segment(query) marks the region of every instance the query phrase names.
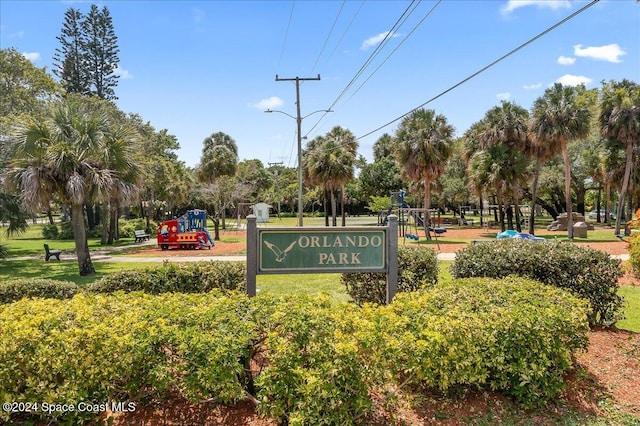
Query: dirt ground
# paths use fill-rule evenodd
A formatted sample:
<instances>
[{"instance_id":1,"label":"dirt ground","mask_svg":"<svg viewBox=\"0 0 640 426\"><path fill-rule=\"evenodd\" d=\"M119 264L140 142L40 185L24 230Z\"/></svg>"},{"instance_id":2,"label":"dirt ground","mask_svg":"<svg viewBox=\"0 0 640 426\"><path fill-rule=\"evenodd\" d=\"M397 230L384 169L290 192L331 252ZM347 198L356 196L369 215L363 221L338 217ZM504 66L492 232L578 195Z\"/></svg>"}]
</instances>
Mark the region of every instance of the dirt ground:
<instances>
[{"instance_id":1,"label":"dirt ground","mask_svg":"<svg viewBox=\"0 0 640 426\"><path fill-rule=\"evenodd\" d=\"M590 415L598 415L603 409L602 401L607 399L614 408L608 411L629 413L637 418L640 424L640 334L616 329L599 329L589 332L589 346L587 351L576 355L576 367L567 377L567 388L558 400L539 410L532 411L519 416L514 424L554 425L560 423L564 412L571 410ZM469 424L469 420L483 416L509 416L517 410L508 399L492 392L482 391L465 392L452 398L422 391L419 403L407 400L401 411L392 414L396 421L392 422L388 414L381 408L368 424L376 426L394 423L399 420L411 425L452 425ZM175 398L161 405L138 405L135 413L115 416L114 426L135 425L227 425L276 426L275 422L259 417L252 403L246 401L232 406L219 405L211 402L192 404L180 398ZM154 247L138 251L137 255L186 256L213 256L245 254L244 232L221 232L222 241L210 250L179 250L161 251ZM452 239L460 238L483 239L494 238L497 231L473 228L451 229L437 241L441 244L420 242L421 246L432 247L442 253L453 253L468 245L465 243L453 243ZM581 242L577 239L575 244L588 246L615 255L628 254L628 243L622 241L604 242ZM621 285L640 285L640 280L627 273L620 281ZM536 231L537 235L560 235L549 231Z\"/></svg>"}]
</instances>

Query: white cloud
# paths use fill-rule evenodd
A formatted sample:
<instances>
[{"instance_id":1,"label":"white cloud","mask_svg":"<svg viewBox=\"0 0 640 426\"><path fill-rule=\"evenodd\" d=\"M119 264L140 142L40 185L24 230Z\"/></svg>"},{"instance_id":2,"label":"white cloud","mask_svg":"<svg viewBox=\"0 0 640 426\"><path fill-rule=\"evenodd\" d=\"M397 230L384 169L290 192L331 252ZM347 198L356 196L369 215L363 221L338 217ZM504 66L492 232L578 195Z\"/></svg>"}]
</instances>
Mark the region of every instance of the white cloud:
<instances>
[{"instance_id":1,"label":"white cloud","mask_svg":"<svg viewBox=\"0 0 640 426\"><path fill-rule=\"evenodd\" d=\"M499 93L495 96L499 99L502 100L507 100L511 98L511 93L507 92L502 92L504 93Z\"/></svg>"},{"instance_id":2,"label":"white cloud","mask_svg":"<svg viewBox=\"0 0 640 426\"><path fill-rule=\"evenodd\" d=\"M571 7L569 0L509 0L506 5L501 8L501 12L506 15L510 13L519 8L529 6L535 6L541 8L546 8L550 9L555 10L563 8L567 9Z\"/></svg>"},{"instance_id":3,"label":"white cloud","mask_svg":"<svg viewBox=\"0 0 640 426\"><path fill-rule=\"evenodd\" d=\"M132 74L130 74L128 70L121 68L119 67L121 66L117 66L115 70L114 69L114 74L118 75L121 79L131 79L133 78Z\"/></svg>"},{"instance_id":4,"label":"white cloud","mask_svg":"<svg viewBox=\"0 0 640 426\"><path fill-rule=\"evenodd\" d=\"M40 57L40 53L38 52L25 52L21 54L27 59L33 63L33 62L37 61Z\"/></svg>"},{"instance_id":5,"label":"white cloud","mask_svg":"<svg viewBox=\"0 0 640 426\"><path fill-rule=\"evenodd\" d=\"M616 63L621 63L620 56L626 55L626 52L621 49L616 43L603 46L593 46L584 48L579 44L574 46L574 55L576 56L590 58L590 59L606 61Z\"/></svg>"},{"instance_id":6,"label":"white cloud","mask_svg":"<svg viewBox=\"0 0 640 426\"><path fill-rule=\"evenodd\" d=\"M542 87L542 83L534 83L536 84L525 85L522 87L526 90L534 90L539 89Z\"/></svg>"},{"instance_id":7,"label":"white cloud","mask_svg":"<svg viewBox=\"0 0 640 426\"><path fill-rule=\"evenodd\" d=\"M384 40L390 32L386 31L375 36L369 38L363 42L361 46L361 50L365 50L378 44ZM397 37L400 35L393 33L391 33L390 37L393 38Z\"/></svg>"},{"instance_id":8,"label":"white cloud","mask_svg":"<svg viewBox=\"0 0 640 426\"><path fill-rule=\"evenodd\" d=\"M583 76L579 76L568 74L566 74L556 80L557 83L561 83L562 85L571 86L576 86L582 84L587 85L593 81L587 77Z\"/></svg>"},{"instance_id":9,"label":"white cloud","mask_svg":"<svg viewBox=\"0 0 640 426\"><path fill-rule=\"evenodd\" d=\"M284 105L284 101L280 98L276 96L273 96L267 99L264 99L254 104L250 104L250 107L262 110L272 109Z\"/></svg>"},{"instance_id":10,"label":"white cloud","mask_svg":"<svg viewBox=\"0 0 640 426\"><path fill-rule=\"evenodd\" d=\"M572 65L575 63L576 59L572 57L570 57L560 56L557 60L558 64L565 65Z\"/></svg>"},{"instance_id":11,"label":"white cloud","mask_svg":"<svg viewBox=\"0 0 640 426\"><path fill-rule=\"evenodd\" d=\"M24 34L24 31L18 31L18 32L10 34L9 37L12 38L23 38Z\"/></svg>"}]
</instances>

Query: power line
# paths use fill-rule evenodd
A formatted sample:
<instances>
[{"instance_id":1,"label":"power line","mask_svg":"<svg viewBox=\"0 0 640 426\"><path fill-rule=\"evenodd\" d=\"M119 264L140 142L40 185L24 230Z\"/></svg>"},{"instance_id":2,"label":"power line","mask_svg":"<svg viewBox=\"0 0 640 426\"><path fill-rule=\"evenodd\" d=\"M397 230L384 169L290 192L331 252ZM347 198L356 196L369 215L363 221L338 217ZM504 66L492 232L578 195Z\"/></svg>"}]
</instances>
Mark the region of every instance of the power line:
<instances>
[{"instance_id":1,"label":"power line","mask_svg":"<svg viewBox=\"0 0 640 426\"><path fill-rule=\"evenodd\" d=\"M359 91L373 76L389 59L402 45L422 24L432 13L440 4L443 0L438 0L437 2L425 15L414 27L400 42L389 54L367 78L365 81L361 83L359 87L352 93L347 102L356 95Z\"/></svg>"},{"instance_id":2,"label":"power line","mask_svg":"<svg viewBox=\"0 0 640 426\"><path fill-rule=\"evenodd\" d=\"M286 44L291 23L295 5L295 0L293 0L291 9L286 29L282 47L280 54L280 55L277 68L278 70L280 68L283 55Z\"/></svg>"},{"instance_id":3,"label":"power line","mask_svg":"<svg viewBox=\"0 0 640 426\"><path fill-rule=\"evenodd\" d=\"M390 30L386 34L383 40L378 45L349 82L327 110L332 110L333 108L355 82L378 54L388 41L395 33L396 28L400 27L401 23L405 22L408 17L415 11L419 3L413 6L416 0L413 0L407 7L402 14L396 21ZM312 131L313 131L326 115L325 112L317 121L306 134L307 135Z\"/></svg>"},{"instance_id":4,"label":"power line","mask_svg":"<svg viewBox=\"0 0 640 426\"><path fill-rule=\"evenodd\" d=\"M589 8L596 4L600 0L592 0L592 2L584 6L583 7L537 35L492 62L488 65L475 72L461 81L404 114L373 130L355 139L358 140L366 137L392 124L444 95L465 83L480 74L492 67L523 48L537 40Z\"/></svg>"},{"instance_id":5,"label":"power line","mask_svg":"<svg viewBox=\"0 0 640 426\"><path fill-rule=\"evenodd\" d=\"M347 26L343 32L340 38L336 44L334 48L329 55L328 59L330 59L333 55L342 42L344 38L350 29L358 15L363 6L366 0L362 0L356 12Z\"/></svg>"},{"instance_id":6,"label":"power line","mask_svg":"<svg viewBox=\"0 0 640 426\"><path fill-rule=\"evenodd\" d=\"M386 34L382 41L377 46L369 57L356 73L354 76L334 101L328 109L332 109L336 104L355 82L387 43L388 40L395 34L395 30L399 27L400 22L403 22L403 19L407 13L412 14L417 5L409 12L416 0L412 0L412 1L402 14L396 21L390 30Z\"/></svg>"},{"instance_id":7,"label":"power line","mask_svg":"<svg viewBox=\"0 0 640 426\"><path fill-rule=\"evenodd\" d=\"M342 4L334 20L330 30L320 51L309 73L309 74L313 73L324 50L332 34L336 24L338 20L341 15L343 9L346 2L346 0L343 0Z\"/></svg>"}]
</instances>

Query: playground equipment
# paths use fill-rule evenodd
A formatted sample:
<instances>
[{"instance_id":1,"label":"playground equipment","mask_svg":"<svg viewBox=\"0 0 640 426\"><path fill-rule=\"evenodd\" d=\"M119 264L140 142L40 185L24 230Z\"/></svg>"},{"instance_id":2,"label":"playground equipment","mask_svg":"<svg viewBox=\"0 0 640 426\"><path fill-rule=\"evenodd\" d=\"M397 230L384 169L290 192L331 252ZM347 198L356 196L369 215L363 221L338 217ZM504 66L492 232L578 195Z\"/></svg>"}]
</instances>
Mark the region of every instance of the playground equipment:
<instances>
[{"instance_id":1,"label":"playground equipment","mask_svg":"<svg viewBox=\"0 0 640 426\"><path fill-rule=\"evenodd\" d=\"M496 236L497 239L507 239L511 238L520 239L525 239L533 241L545 241L545 238L535 236L527 233L519 232L512 230L506 230L506 231L498 233Z\"/></svg>"},{"instance_id":2,"label":"playground equipment","mask_svg":"<svg viewBox=\"0 0 640 426\"><path fill-rule=\"evenodd\" d=\"M404 200L405 192L402 190L397 192L393 192L391 198L392 204L390 208L386 211L381 212L382 219L378 222L385 226L387 222L387 217L395 211L399 218L399 235L408 239L419 241L418 228L423 229L427 238L431 239L433 234L437 241L438 236L446 232L446 228L435 228L432 226L426 227L425 220L428 214L434 211L432 210L413 208Z\"/></svg>"},{"instance_id":3,"label":"playground equipment","mask_svg":"<svg viewBox=\"0 0 640 426\"><path fill-rule=\"evenodd\" d=\"M157 236L158 245L162 250L166 250L170 248L189 249L198 249L206 247L209 249L215 245L214 241L206 227L207 213L205 210L189 210L187 213L180 217L160 223L158 227Z\"/></svg>"}]
</instances>

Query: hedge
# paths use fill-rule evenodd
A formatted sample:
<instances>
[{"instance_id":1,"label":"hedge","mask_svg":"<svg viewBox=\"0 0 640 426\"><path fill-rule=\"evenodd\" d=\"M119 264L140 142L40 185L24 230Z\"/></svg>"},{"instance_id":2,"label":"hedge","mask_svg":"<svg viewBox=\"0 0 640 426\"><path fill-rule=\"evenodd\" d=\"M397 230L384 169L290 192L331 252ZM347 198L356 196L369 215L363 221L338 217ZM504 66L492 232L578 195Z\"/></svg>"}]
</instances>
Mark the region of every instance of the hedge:
<instances>
[{"instance_id":1,"label":"hedge","mask_svg":"<svg viewBox=\"0 0 640 426\"><path fill-rule=\"evenodd\" d=\"M421 385L445 391L461 385L502 391L527 408L539 406L560 394L564 386L563 374L572 366L572 352L586 349L588 342L588 303L572 295L568 292L527 279L512 276L499 280L477 278L457 280L439 285L426 291L412 294L400 294L390 307L384 307L384 321L377 321L388 329L386 333L393 349L387 356L397 375Z\"/></svg>"},{"instance_id":2,"label":"hedge","mask_svg":"<svg viewBox=\"0 0 640 426\"><path fill-rule=\"evenodd\" d=\"M244 366L239 360L247 357L252 342L257 340L253 322L247 317L248 301L244 295L237 294L224 296L218 292L194 295L166 295L154 296L138 292L127 294L120 292L112 295L81 294L70 300L24 300L0 307L0 391L0 400L5 401L37 401L52 404L77 404L81 402L139 402L148 399L162 400L171 391L196 402L208 397L226 404L244 398ZM69 424L77 424L96 417L97 413L70 412L34 413L39 419ZM0 419L8 420L10 413L2 412Z\"/></svg>"},{"instance_id":3,"label":"hedge","mask_svg":"<svg viewBox=\"0 0 640 426\"><path fill-rule=\"evenodd\" d=\"M137 270L125 270L107 275L89 286L89 291L100 293L108 293L120 290L127 292L134 291L143 291L153 294L159 294L168 292L197 293L207 292L213 289L236 290L244 290L246 286L246 266L242 262L210 261L187 263L175 263L165 262L161 265L149 267Z\"/></svg>"},{"instance_id":4,"label":"hedge","mask_svg":"<svg viewBox=\"0 0 640 426\"><path fill-rule=\"evenodd\" d=\"M436 285L438 278L438 267L437 254L433 249L407 246L398 246L398 292L408 292ZM357 304L372 303L382 304L386 303L386 273L343 273L340 279L342 284L346 286L346 291Z\"/></svg>"},{"instance_id":5,"label":"hedge","mask_svg":"<svg viewBox=\"0 0 640 426\"><path fill-rule=\"evenodd\" d=\"M372 397L392 394L404 383L444 390L465 387L500 390L527 408L540 405L559 394L574 352L587 346L587 303L563 290L521 278L511 277L498 281L486 279L460 280L417 292L400 294L390 306L335 304L326 297L292 296L281 298L261 294L251 299L242 293L216 290L206 294L170 294L152 295L142 292L102 294L81 293L69 300L26 299L0 306L0 397L4 401L46 401L52 404L75 404L88 401L146 402L161 403L176 393L194 403L207 400L229 403L244 399L257 400L260 413L283 424L365 424L376 404ZM97 413L76 413L32 413L31 418L77 424L95 419ZM0 420L26 420L14 414L0 412ZM394 398L389 397L384 404L393 411Z\"/></svg>"},{"instance_id":6,"label":"hedge","mask_svg":"<svg viewBox=\"0 0 640 426\"><path fill-rule=\"evenodd\" d=\"M79 287L73 282L48 279L33 279L21 278L19 279L12 279L0 285L0 304L10 303L25 298L34 297L43 298L66 299L71 298L80 291Z\"/></svg>"},{"instance_id":7,"label":"hedge","mask_svg":"<svg viewBox=\"0 0 640 426\"><path fill-rule=\"evenodd\" d=\"M606 253L592 248L578 246L570 243L551 241L541 243L516 239L504 239L478 245L471 245L457 252L455 260L451 267L451 273L456 278L479 277L488 277L499 278L514 274L536 280L546 284L569 290L588 301L591 306L589 321L591 326L613 324L622 317L623 299L617 294L619 277L623 274L620 265L621 261L613 258Z\"/></svg>"}]
</instances>

